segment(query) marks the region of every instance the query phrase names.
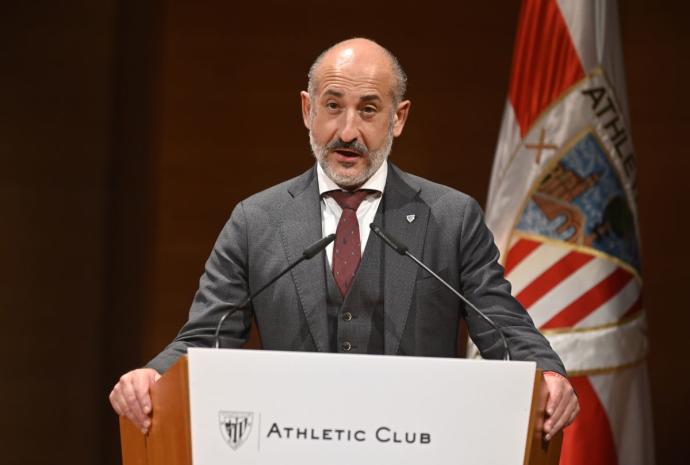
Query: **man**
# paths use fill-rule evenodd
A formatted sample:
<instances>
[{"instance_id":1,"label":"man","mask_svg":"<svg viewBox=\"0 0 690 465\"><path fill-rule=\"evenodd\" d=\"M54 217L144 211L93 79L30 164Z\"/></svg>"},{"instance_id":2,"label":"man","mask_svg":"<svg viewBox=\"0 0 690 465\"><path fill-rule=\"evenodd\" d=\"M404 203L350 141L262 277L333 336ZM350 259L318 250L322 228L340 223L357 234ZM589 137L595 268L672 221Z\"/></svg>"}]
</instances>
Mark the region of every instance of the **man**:
<instances>
[{"instance_id":1,"label":"man","mask_svg":"<svg viewBox=\"0 0 690 465\"><path fill-rule=\"evenodd\" d=\"M390 231L504 329L514 359L533 360L544 370L549 396L545 429L547 439L573 420L579 409L577 399L564 374L562 363L521 306L510 295L510 289L497 262L498 253L476 202L463 193L405 173L386 162L394 137L401 135L412 104L404 98L406 77L394 56L376 43L365 39L351 39L332 46L318 58L310 70L308 92L301 92L302 114L318 164L305 174L253 196L238 205L216 242L190 311L190 319L173 342L144 368L124 374L109 396L116 413L129 417L144 433L150 425L151 404L148 389L189 346L212 346L215 324L231 304L239 302L298 257L305 248L322 236L337 232L336 242L321 255L300 265L253 301L252 307L265 349L437 356L455 356L458 321L464 315L473 340L486 358L501 358L502 349L495 331L473 313L465 313L457 298L409 260L386 248L378 238L369 236L369 224L374 221ZM251 320L249 312L237 312L228 319L222 340L223 347L239 347L246 339Z\"/></svg>"}]
</instances>

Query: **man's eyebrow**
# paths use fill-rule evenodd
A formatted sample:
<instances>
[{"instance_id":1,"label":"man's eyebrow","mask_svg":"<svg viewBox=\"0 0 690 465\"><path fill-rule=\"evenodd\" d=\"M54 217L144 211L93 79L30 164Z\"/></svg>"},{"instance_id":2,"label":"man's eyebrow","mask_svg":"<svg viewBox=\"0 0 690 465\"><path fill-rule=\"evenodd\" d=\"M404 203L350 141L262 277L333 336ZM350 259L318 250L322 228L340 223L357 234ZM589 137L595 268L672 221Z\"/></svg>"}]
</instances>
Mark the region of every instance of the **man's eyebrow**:
<instances>
[{"instance_id":1,"label":"man's eyebrow","mask_svg":"<svg viewBox=\"0 0 690 465\"><path fill-rule=\"evenodd\" d=\"M324 95L331 95L337 97L343 97L343 92L337 90L331 89L329 89L324 92Z\"/></svg>"},{"instance_id":2,"label":"man's eyebrow","mask_svg":"<svg viewBox=\"0 0 690 465\"><path fill-rule=\"evenodd\" d=\"M380 101L381 99L379 95L375 94L369 94L362 96L360 99L360 101L366 102L373 101Z\"/></svg>"}]
</instances>

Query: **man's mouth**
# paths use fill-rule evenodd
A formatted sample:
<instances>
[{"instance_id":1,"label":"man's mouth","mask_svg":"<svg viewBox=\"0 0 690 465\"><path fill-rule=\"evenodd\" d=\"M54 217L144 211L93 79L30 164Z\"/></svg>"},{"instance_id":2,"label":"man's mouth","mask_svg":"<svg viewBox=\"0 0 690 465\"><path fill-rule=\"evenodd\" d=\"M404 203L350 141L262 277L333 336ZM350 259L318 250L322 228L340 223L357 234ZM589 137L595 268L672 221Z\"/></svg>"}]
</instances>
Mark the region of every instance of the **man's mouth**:
<instances>
[{"instance_id":1,"label":"man's mouth","mask_svg":"<svg viewBox=\"0 0 690 465\"><path fill-rule=\"evenodd\" d=\"M353 150L343 149L338 149L334 151L343 157L352 158L360 157L363 155L362 154L358 152Z\"/></svg>"}]
</instances>

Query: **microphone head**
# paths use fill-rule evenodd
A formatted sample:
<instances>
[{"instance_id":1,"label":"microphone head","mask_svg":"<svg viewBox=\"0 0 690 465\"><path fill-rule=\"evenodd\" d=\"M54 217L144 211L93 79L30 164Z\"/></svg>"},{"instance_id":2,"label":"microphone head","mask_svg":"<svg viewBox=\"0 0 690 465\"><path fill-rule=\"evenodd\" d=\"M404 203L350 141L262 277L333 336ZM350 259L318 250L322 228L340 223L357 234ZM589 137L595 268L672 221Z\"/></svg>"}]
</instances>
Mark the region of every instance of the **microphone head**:
<instances>
[{"instance_id":1,"label":"microphone head","mask_svg":"<svg viewBox=\"0 0 690 465\"><path fill-rule=\"evenodd\" d=\"M389 234L382 230L379 226L374 223L370 223L370 229L378 236L388 245L398 253L401 255L405 255L408 251L407 247Z\"/></svg>"},{"instance_id":2,"label":"microphone head","mask_svg":"<svg viewBox=\"0 0 690 465\"><path fill-rule=\"evenodd\" d=\"M302 254L304 259L310 259L312 258L328 246L332 242L335 240L336 234L331 234L319 240L305 249Z\"/></svg>"}]
</instances>

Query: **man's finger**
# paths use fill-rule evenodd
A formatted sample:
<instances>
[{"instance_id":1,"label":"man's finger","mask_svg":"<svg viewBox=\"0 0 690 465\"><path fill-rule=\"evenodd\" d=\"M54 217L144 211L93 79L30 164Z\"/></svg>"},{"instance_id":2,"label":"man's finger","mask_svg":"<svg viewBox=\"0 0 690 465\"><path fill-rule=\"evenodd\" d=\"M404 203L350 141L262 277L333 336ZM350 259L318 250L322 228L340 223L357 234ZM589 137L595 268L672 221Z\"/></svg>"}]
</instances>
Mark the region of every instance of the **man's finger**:
<instances>
[{"instance_id":1,"label":"man's finger","mask_svg":"<svg viewBox=\"0 0 690 465\"><path fill-rule=\"evenodd\" d=\"M562 398L562 392L559 390L555 392L550 391L549 394L546 407L546 412L549 417L551 417L557 414L557 410L561 404Z\"/></svg>"},{"instance_id":2,"label":"man's finger","mask_svg":"<svg viewBox=\"0 0 690 465\"><path fill-rule=\"evenodd\" d=\"M567 426L571 424L575 419L579 413L580 409L579 402L577 396L573 396L572 404L573 404L572 408L568 410L569 414L568 419L565 426Z\"/></svg>"},{"instance_id":3,"label":"man's finger","mask_svg":"<svg viewBox=\"0 0 690 465\"><path fill-rule=\"evenodd\" d=\"M571 423L574 419L578 409L579 409L579 405L576 395L568 393L568 399L563 402L565 408L557 416L553 418L554 423L552 424L551 431L548 435L547 440L554 436L559 431Z\"/></svg>"},{"instance_id":4,"label":"man's finger","mask_svg":"<svg viewBox=\"0 0 690 465\"><path fill-rule=\"evenodd\" d=\"M114 409L118 415L122 416L130 420L137 428L141 429L141 426L137 424L137 418L128 405L122 394L122 390L120 385L118 384L113 390L110 397L111 403Z\"/></svg>"},{"instance_id":5,"label":"man's finger","mask_svg":"<svg viewBox=\"0 0 690 465\"><path fill-rule=\"evenodd\" d=\"M572 386L569 383L565 386L564 386L566 398L567 398L566 408L564 413L564 417L566 422L564 426L570 425L579 411L579 400Z\"/></svg>"},{"instance_id":6,"label":"man's finger","mask_svg":"<svg viewBox=\"0 0 690 465\"><path fill-rule=\"evenodd\" d=\"M563 391L562 387L559 386L557 389L557 396L558 402L551 406L551 414L549 414L549 418L545 424L545 431L549 433L555 430L558 431L555 427L557 423L561 420L568 406L569 400L568 396Z\"/></svg>"},{"instance_id":7,"label":"man's finger","mask_svg":"<svg viewBox=\"0 0 690 465\"><path fill-rule=\"evenodd\" d=\"M545 424L546 439L549 440L559 431L573 422L579 412L579 402L577 397L572 389L566 387L563 400L561 405L558 406L555 413Z\"/></svg>"},{"instance_id":8,"label":"man's finger","mask_svg":"<svg viewBox=\"0 0 690 465\"><path fill-rule=\"evenodd\" d=\"M573 421L579 410L579 404L575 392L567 378L555 373L545 373L544 378L548 390L549 396L546 408L548 417L544 424L545 439L549 440L559 431Z\"/></svg>"},{"instance_id":9,"label":"man's finger","mask_svg":"<svg viewBox=\"0 0 690 465\"><path fill-rule=\"evenodd\" d=\"M134 385L131 376L125 376L121 381L121 385L122 397L126 405L128 412L124 415L131 420L143 433L148 427L148 416L142 411L136 394Z\"/></svg>"},{"instance_id":10,"label":"man's finger","mask_svg":"<svg viewBox=\"0 0 690 465\"><path fill-rule=\"evenodd\" d=\"M109 396L110 403L115 411L118 415L123 415L124 413L123 407L122 407L118 390L118 386L116 385L111 392Z\"/></svg>"},{"instance_id":11,"label":"man's finger","mask_svg":"<svg viewBox=\"0 0 690 465\"><path fill-rule=\"evenodd\" d=\"M133 380L133 388L141 411L148 416L151 411L151 401L149 391L150 385L152 380L148 377L146 373L139 373Z\"/></svg>"},{"instance_id":12,"label":"man's finger","mask_svg":"<svg viewBox=\"0 0 690 465\"><path fill-rule=\"evenodd\" d=\"M151 387L161 376L156 370L148 368L144 368L131 371L122 376L114 387L109 396L111 404L116 413L127 418L139 429L144 433L146 433L151 424L151 419L152 405L149 392Z\"/></svg>"},{"instance_id":13,"label":"man's finger","mask_svg":"<svg viewBox=\"0 0 690 465\"><path fill-rule=\"evenodd\" d=\"M554 377L554 375L545 375L544 379L548 392L548 397L546 407L546 413L550 416L554 415L557 407L561 401L563 395L563 391L560 385L560 380Z\"/></svg>"}]
</instances>

